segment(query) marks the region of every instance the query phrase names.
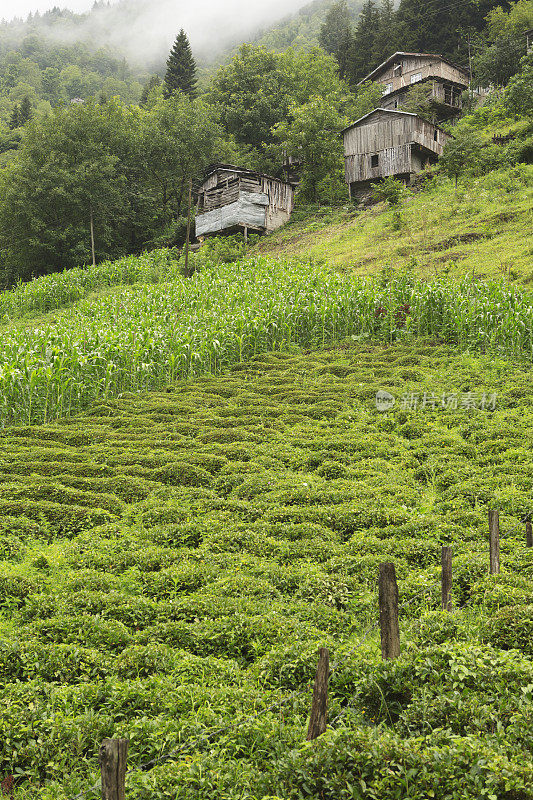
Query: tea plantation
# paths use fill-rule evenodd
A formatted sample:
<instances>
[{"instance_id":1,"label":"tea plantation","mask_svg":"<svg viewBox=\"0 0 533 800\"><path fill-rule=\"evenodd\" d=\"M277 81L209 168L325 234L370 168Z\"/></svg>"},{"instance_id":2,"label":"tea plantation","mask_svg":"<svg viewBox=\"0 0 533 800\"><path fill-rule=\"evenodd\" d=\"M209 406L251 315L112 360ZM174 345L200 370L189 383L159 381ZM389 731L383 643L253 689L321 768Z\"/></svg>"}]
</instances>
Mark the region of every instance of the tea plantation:
<instances>
[{"instance_id":1,"label":"tea plantation","mask_svg":"<svg viewBox=\"0 0 533 800\"><path fill-rule=\"evenodd\" d=\"M351 339L336 347L260 354L223 374L178 381L162 391L97 400L85 413L45 425L5 427L0 438L0 604L0 781L24 800L98 797L98 745L105 736L129 737L127 800L292 798L410 800L525 800L533 797L533 549L526 550L523 518L533 509L533 380L530 361L458 350L434 338L378 345ZM377 573L381 561L394 561L400 588L402 654L396 661L382 662L377 627ZM316 743L304 743L318 647L331 650L329 729ZM500 508L502 573L488 577L487 508ZM453 613L440 612L440 557L442 545L454 546ZM381 388L397 398L391 410L378 412L374 397Z\"/></svg>"}]
</instances>

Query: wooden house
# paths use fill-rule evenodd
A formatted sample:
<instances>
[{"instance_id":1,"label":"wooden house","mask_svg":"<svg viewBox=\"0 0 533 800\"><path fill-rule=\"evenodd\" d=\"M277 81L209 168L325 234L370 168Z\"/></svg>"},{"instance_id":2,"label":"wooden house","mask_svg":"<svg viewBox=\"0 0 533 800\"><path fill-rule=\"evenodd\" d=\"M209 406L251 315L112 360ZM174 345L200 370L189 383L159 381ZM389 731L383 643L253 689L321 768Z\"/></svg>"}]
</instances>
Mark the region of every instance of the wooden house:
<instances>
[{"instance_id":1,"label":"wooden house","mask_svg":"<svg viewBox=\"0 0 533 800\"><path fill-rule=\"evenodd\" d=\"M272 232L286 223L290 218L294 204L294 186L285 181L232 165L217 164L209 168L199 190L196 220L196 237L202 241L205 236L243 231L246 238L249 231L264 233Z\"/></svg>"},{"instance_id":2,"label":"wooden house","mask_svg":"<svg viewBox=\"0 0 533 800\"><path fill-rule=\"evenodd\" d=\"M393 176L409 183L414 175L437 161L449 136L442 128L421 118L414 114L400 111L378 108L358 120L343 131L345 160L345 175L351 197L363 200L370 195L371 185L388 176Z\"/></svg>"},{"instance_id":3,"label":"wooden house","mask_svg":"<svg viewBox=\"0 0 533 800\"><path fill-rule=\"evenodd\" d=\"M396 52L364 78L359 85L369 81L380 83L383 87L383 96L380 104L383 109L400 110L410 88L415 85L422 83L427 85L429 98L435 110L435 119L440 120L450 119L460 114L462 106L462 92L468 88L469 80L468 72L450 61L438 55L432 54Z\"/></svg>"}]
</instances>

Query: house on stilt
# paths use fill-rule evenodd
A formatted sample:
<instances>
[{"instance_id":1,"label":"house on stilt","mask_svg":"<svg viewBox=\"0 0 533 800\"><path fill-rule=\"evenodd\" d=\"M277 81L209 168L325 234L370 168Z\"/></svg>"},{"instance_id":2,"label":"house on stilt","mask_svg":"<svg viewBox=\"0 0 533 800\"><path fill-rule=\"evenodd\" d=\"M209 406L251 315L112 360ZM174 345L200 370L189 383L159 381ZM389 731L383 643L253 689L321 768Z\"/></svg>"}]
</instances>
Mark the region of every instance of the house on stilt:
<instances>
[{"instance_id":1,"label":"house on stilt","mask_svg":"<svg viewBox=\"0 0 533 800\"><path fill-rule=\"evenodd\" d=\"M414 176L428 166L437 162L450 135L439 126L423 119L415 114L394 110L378 108L353 123L343 131L345 162L345 176L351 198L363 201L370 197L372 184L392 175L408 184Z\"/></svg>"},{"instance_id":2,"label":"house on stilt","mask_svg":"<svg viewBox=\"0 0 533 800\"><path fill-rule=\"evenodd\" d=\"M196 219L196 236L201 242L206 236L243 231L246 239L249 232L262 233L270 233L289 221L294 205L294 187L291 183L247 169L232 165L217 164L211 166L207 171L203 182L199 189Z\"/></svg>"}]
</instances>

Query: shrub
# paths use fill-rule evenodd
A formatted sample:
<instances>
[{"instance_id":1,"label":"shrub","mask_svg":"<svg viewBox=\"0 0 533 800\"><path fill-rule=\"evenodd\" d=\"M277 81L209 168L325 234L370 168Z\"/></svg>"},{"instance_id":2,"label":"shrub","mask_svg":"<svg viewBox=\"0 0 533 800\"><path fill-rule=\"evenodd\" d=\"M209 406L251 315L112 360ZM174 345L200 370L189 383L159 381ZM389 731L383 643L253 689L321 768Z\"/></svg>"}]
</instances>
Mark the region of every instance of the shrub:
<instances>
[{"instance_id":1,"label":"shrub","mask_svg":"<svg viewBox=\"0 0 533 800\"><path fill-rule=\"evenodd\" d=\"M533 605L515 605L501 609L496 613L488 623L488 638L494 645L503 649L517 649L528 655L533 657Z\"/></svg>"}]
</instances>

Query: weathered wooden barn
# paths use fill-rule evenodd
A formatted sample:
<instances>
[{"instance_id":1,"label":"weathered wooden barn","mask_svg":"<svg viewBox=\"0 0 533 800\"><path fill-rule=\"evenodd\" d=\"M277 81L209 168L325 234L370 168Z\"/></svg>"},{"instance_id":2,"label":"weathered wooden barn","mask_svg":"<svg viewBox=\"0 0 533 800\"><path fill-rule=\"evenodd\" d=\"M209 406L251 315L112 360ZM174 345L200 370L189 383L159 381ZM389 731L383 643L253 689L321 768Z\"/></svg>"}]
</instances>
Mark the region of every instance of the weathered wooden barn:
<instances>
[{"instance_id":1,"label":"weathered wooden barn","mask_svg":"<svg viewBox=\"0 0 533 800\"><path fill-rule=\"evenodd\" d=\"M196 237L202 241L205 236L243 231L246 237L249 232L270 233L289 221L294 205L294 186L282 180L232 165L217 164L210 167L199 190L196 220Z\"/></svg>"},{"instance_id":2,"label":"weathered wooden barn","mask_svg":"<svg viewBox=\"0 0 533 800\"><path fill-rule=\"evenodd\" d=\"M345 175L351 197L362 200L366 199L371 193L371 185L388 176L393 176L409 183L414 175L437 161L449 136L442 128L425 120L414 114L400 111L378 108L358 120L343 131L345 160Z\"/></svg>"},{"instance_id":3,"label":"weathered wooden barn","mask_svg":"<svg viewBox=\"0 0 533 800\"><path fill-rule=\"evenodd\" d=\"M409 89L416 84L423 83L427 85L429 97L435 111L435 119L440 120L450 119L460 114L462 106L462 92L468 88L469 78L467 71L439 55L418 53L396 52L364 78L359 85L369 81L380 83L383 87L383 97L380 104L382 108L397 110L401 108Z\"/></svg>"}]
</instances>

